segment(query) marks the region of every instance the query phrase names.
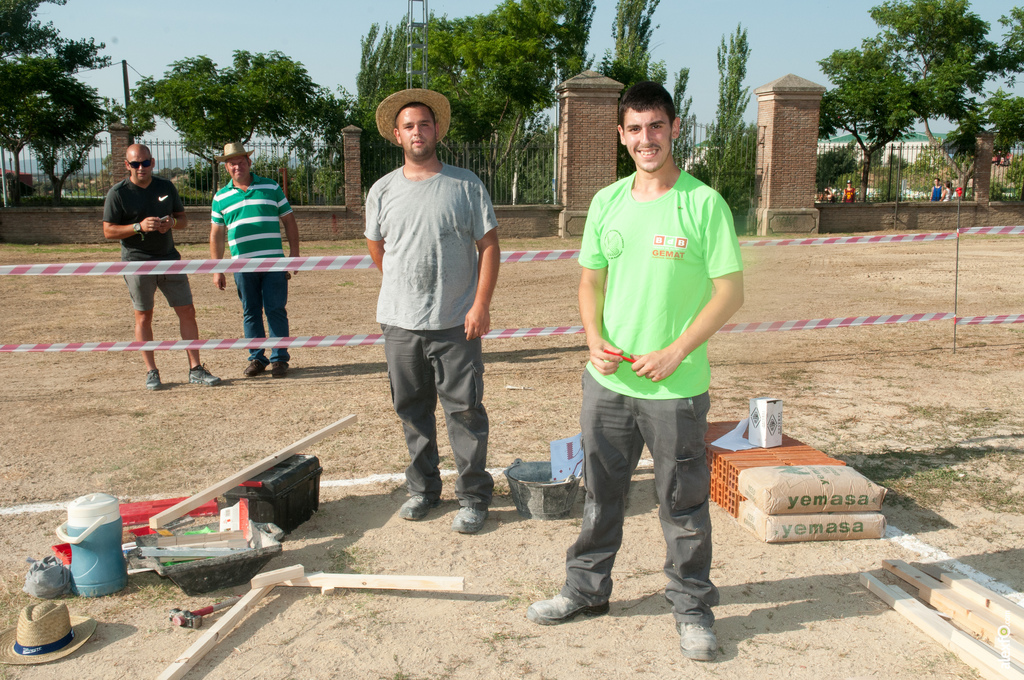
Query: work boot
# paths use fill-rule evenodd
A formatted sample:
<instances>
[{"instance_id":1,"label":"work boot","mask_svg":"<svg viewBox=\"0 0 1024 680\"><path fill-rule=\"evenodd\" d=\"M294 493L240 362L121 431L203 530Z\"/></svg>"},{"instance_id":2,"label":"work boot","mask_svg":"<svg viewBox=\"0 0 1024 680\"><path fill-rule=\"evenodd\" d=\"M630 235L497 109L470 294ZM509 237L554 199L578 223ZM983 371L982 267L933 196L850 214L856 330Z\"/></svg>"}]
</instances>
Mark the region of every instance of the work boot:
<instances>
[{"instance_id":1,"label":"work boot","mask_svg":"<svg viewBox=\"0 0 1024 680\"><path fill-rule=\"evenodd\" d=\"M278 378L285 377L287 374L289 366L288 362L272 362L270 366L271 368L271 376L274 378Z\"/></svg>"},{"instance_id":2,"label":"work boot","mask_svg":"<svg viewBox=\"0 0 1024 680\"><path fill-rule=\"evenodd\" d=\"M440 503L440 499L435 499L431 500L422 495L418 494L413 496L402 505L399 512L399 516L403 519L415 521L421 520L425 518L431 508L437 507Z\"/></svg>"},{"instance_id":3,"label":"work boot","mask_svg":"<svg viewBox=\"0 0 1024 680\"><path fill-rule=\"evenodd\" d=\"M268 366L257 360L252 360L244 370L243 373L245 377L253 377L257 376L265 371Z\"/></svg>"},{"instance_id":4,"label":"work boot","mask_svg":"<svg viewBox=\"0 0 1024 680\"><path fill-rule=\"evenodd\" d=\"M701 661L714 661L717 655L718 643L715 635L710 627L694 623L676 623L680 636L680 647L683 655L690 659Z\"/></svg>"},{"instance_id":5,"label":"work boot","mask_svg":"<svg viewBox=\"0 0 1024 680\"><path fill-rule=\"evenodd\" d=\"M148 371L146 378L145 385L148 390L158 390L162 388L162 384L159 376L159 372L156 368L152 370Z\"/></svg>"},{"instance_id":6,"label":"work boot","mask_svg":"<svg viewBox=\"0 0 1024 680\"><path fill-rule=\"evenodd\" d=\"M480 531L486 519L488 512L486 509L476 509L469 507L461 507L454 519L452 525L452 530L459 533L466 534L474 534Z\"/></svg>"},{"instance_id":7,"label":"work boot","mask_svg":"<svg viewBox=\"0 0 1024 680\"><path fill-rule=\"evenodd\" d=\"M220 383L221 379L209 373L203 364L192 368L189 370L189 382L206 386L214 386Z\"/></svg>"},{"instance_id":8,"label":"work boot","mask_svg":"<svg viewBox=\"0 0 1024 680\"><path fill-rule=\"evenodd\" d=\"M558 593L554 598L534 603L527 609L527 617L530 621L540 625L553 625L569 621L581 614L592 617L607 614L609 610L608 602L598 605L589 605L577 602Z\"/></svg>"}]
</instances>

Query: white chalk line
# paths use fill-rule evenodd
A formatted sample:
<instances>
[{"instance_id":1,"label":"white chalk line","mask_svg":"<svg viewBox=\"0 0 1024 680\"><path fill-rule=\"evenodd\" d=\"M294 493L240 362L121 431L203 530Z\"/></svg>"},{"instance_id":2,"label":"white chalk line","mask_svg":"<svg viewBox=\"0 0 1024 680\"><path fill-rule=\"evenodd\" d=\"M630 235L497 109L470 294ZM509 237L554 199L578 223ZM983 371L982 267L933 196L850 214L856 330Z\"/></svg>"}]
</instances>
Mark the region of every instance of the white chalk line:
<instances>
[{"instance_id":1,"label":"white chalk line","mask_svg":"<svg viewBox=\"0 0 1024 680\"><path fill-rule=\"evenodd\" d=\"M1003 583L953 558L943 551L925 543L912 534L907 534L893 525L887 525L885 540L889 541L919 555L924 562L939 563L1024 606L1024 595ZM320 482L321 488L355 487L380 483L405 482L405 473L392 473L390 474L377 474L355 479L325 480ZM52 502L20 505L6 508L0 508L0 516L50 512L64 510L68 507L69 502ZM638 468L653 468L653 461L645 458L639 462ZM503 476L507 468L492 468L487 471L494 476ZM445 469L440 471L441 477L451 477L457 475L457 471ZM140 500L159 500L161 496L154 496Z\"/></svg>"}]
</instances>

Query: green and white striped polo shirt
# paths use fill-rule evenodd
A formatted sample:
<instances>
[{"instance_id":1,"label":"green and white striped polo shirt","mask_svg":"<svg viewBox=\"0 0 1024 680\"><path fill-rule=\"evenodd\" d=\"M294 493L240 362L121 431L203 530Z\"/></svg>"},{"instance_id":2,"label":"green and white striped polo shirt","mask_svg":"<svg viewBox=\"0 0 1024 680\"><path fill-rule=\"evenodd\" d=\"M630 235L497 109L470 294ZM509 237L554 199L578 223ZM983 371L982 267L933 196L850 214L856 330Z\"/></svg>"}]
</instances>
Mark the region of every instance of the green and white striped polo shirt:
<instances>
[{"instance_id":1,"label":"green and white striped polo shirt","mask_svg":"<svg viewBox=\"0 0 1024 680\"><path fill-rule=\"evenodd\" d=\"M293 211L281 188L275 181L254 174L248 190L244 192L235 187L231 181L214 195L212 206L211 220L213 224L227 226L227 240L232 258L284 257L279 218Z\"/></svg>"}]
</instances>

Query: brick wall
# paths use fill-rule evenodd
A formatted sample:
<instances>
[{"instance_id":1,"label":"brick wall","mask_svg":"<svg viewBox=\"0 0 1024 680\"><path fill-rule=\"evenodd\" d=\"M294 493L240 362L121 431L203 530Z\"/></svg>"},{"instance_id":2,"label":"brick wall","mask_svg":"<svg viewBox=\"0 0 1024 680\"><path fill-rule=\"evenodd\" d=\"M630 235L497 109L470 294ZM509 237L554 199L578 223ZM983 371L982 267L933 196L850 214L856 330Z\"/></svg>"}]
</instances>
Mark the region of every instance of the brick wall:
<instances>
[{"instance_id":1,"label":"brick wall","mask_svg":"<svg viewBox=\"0 0 1024 680\"><path fill-rule=\"evenodd\" d=\"M8 208L0 211L0 242L28 244L51 243L106 243L102 233L102 207L60 208L34 207L30 208ZM362 239L364 230L364 216L360 213L353 214L344 207L310 207L296 206L294 209L302 241L322 241ZM538 206L497 206L495 209L499 225L499 236L507 238L533 238L557 235L561 206L542 205ZM175 242L180 243L207 243L209 239L210 210L207 206L186 207L189 224L185 229L175 232Z\"/></svg>"}]
</instances>

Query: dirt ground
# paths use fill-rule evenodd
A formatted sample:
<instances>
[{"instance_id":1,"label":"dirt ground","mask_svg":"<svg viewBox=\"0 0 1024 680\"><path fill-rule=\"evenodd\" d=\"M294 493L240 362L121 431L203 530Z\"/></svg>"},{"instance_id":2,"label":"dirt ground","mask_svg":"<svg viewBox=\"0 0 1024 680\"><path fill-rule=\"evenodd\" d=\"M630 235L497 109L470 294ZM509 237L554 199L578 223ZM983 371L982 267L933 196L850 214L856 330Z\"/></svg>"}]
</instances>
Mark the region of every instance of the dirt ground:
<instances>
[{"instance_id":1,"label":"dirt ground","mask_svg":"<svg viewBox=\"0 0 1024 680\"><path fill-rule=\"evenodd\" d=\"M558 592L563 576L564 552L578 531L583 496L565 521L532 521L518 516L501 475L490 517L481 535L463 536L449 531L457 506L447 477L444 504L421 524L396 518L406 493L400 481L322 488L319 513L292 533L268 569L301 563L309 571L463 576L465 594L276 589L190 673L197 678L667 678L973 678L974 672L858 585L858 572L880 573L882 559L916 560L919 556L888 540L770 545L762 543L713 505L715 554L712 575L722 594L715 629L722 649L717 664L698 664L681 657L661 573L664 553L649 468L640 468L634 479L610 615L547 629L525 619L527 604ZM244 379L245 352L206 351L202 361L225 381L215 389L189 385L183 353L157 355L166 391L146 392L141 357L137 353L0 354L0 518L0 628L10 627L31 598L21 591L29 557L48 555L64 511L20 512L14 506L65 502L96 490L135 500L191 494L351 412L360 422L307 450L321 459L324 482L403 471L407 457L399 424L391 408L382 347L295 350L287 379ZM798 332L717 335L712 341L712 420L738 420L752 395L783 398L786 433L860 469L892 489L883 511L891 524L1017 590L1024 590L1024 417L1020 386L1024 381L1024 325L959 327L954 355L951 321ZM766 321L953 310L955 242L846 246L745 248L747 301L733 321ZM491 417L490 467L546 458L549 441L577 433L583 336L486 342L486 404ZM0 667L0 678L154 677L201 633L169 625L169 608L199 608L230 595L228 590L193 598L152 574L139 574L116 596L67 599L70 609L101 622L92 640L66 660L35 667ZM130 340L133 316L123 281L117 277L0 277L0 343ZM374 270L299 274L293 282L289 309L293 335L372 333L379 276ZM509 264L502 268L491 321L495 329L576 324L576 262ZM965 238L960 246L959 315L1024 313L1024 238ZM192 277L202 338L229 338L241 335L241 308L233 288L217 292L207 276ZM116 248L95 246L17 246L0 244L0 264L117 260ZM173 312L158 305L154 329L157 339L178 338ZM363 253L359 243L308 243L303 254ZM505 241L503 250L576 247L571 241ZM185 258L204 258L203 247L183 247ZM442 468L454 467L443 439Z\"/></svg>"}]
</instances>

